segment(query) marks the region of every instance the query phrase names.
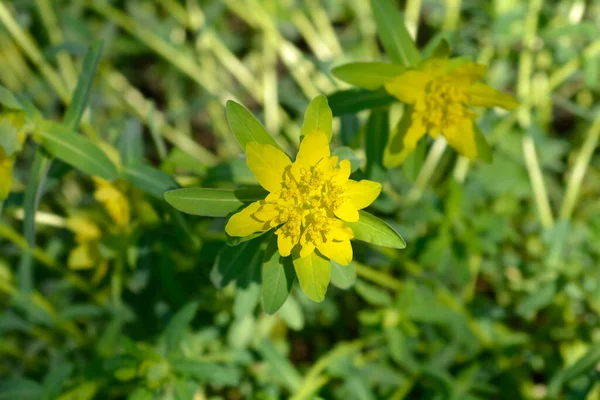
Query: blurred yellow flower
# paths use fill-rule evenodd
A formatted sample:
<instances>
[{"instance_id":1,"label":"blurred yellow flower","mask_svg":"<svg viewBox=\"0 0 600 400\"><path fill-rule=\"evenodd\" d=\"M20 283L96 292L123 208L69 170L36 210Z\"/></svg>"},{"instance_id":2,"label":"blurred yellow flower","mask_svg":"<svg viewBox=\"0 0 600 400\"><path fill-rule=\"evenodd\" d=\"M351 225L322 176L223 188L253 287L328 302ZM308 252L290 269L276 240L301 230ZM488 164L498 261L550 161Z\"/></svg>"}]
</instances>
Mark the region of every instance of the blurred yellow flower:
<instances>
[{"instance_id":1,"label":"blurred yellow flower","mask_svg":"<svg viewBox=\"0 0 600 400\"><path fill-rule=\"evenodd\" d=\"M405 116L404 122L390 139L385 156L385 162L388 167L399 165L414 148L423 135L429 133L435 138L441 133L456 151L472 160L481 155L481 146L488 146L483 137L474 123L474 119L477 115L468 107L500 107L506 109L514 109L519 105L515 98L480 82L484 78L486 67L460 58L450 59L445 55L436 55L422 62L415 68L408 69L384 84L386 90L401 101L411 105Z\"/></svg>"},{"instance_id":2,"label":"blurred yellow flower","mask_svg":"<svg viewBox=\"0 0 600 400\"><path fill-rule=\"evenodd\" d=\"M247 164L261 185L271 193L263 200L254 202L230 218L226 227L227 233L232 236L244 237L257 232L262 232L278 227L276 231L278 246L281 256L289 256L297 245L299 259L309 256L317 249L322 255L343 265L347 265L351 262L353 254L350 242L354 235L351 229L341 221L356 222L359 218L358 210L365 208L377 198L381 190L380 183L364 180L359 182L349 179L351 166L349 160L343 160L338 164L338 156L330 156L329 140L325 133L317 129L306 134L302 140L296 160L292 163L286 154L271 145L252 142L246 146Z\"/></svg>"},{"instance_id":3,"label":"blurred yellow flower","mask_svg":"<svg viewBox=\"0 0 600 400\"><path fill-rule=\"evenodd\" d=\"M69 268L79 270L92 268L99 264L100 260L97 241L101 239L101 232L98 226L89 219L83 216L74 216L67 219L66 224L67 228L75 234L75 240L78 245L69 252L68 263Z\"/></svg>"},{"instance_id":4,"label":"blurred yellow flower","mask_svg":"<svg viewBox=\"0 0 600 400\"><path fill-rule=\"evenodd\" d=\"M94 198L104 205L108 213L117 226L121 228L125 227L129 224L130 218L130 211L129 202L122 192L117 189L114 185L107 181L99 178L93 178L96 186L96 189L94 193Z\"/></svg>"}]
</instances>

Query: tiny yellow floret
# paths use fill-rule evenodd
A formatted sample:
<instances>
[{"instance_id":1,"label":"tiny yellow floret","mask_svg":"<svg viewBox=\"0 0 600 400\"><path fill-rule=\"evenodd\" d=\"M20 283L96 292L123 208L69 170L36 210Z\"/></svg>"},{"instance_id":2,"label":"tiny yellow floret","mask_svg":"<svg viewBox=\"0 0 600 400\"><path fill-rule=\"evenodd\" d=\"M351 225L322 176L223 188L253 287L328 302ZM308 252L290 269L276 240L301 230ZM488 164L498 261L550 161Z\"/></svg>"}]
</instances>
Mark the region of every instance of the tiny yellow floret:
<instances>
[{"instance_id":1,"label":"tiny yellow floret","mask_svg":"<svg viewBox=\"0 0 600 400\"><path fill-rule=\"evenodd\" d=\"M231 217L226 227L227 233L232 236L246 236L258 232L262 232L275 228L280 256L289 256L296 247L300 258L307 257L317 250L326 257L346 266L352 259L352 249L350 241L354 236L352 230L342 221L355 222L359 219L358 210L367 207L376 199L382 189L380 183L364 180L358 182L349 179L351 169L349 160L343 160L338 163L338 156L330 156L329 141L325 133L316 129L303 137L296 160L293 164L286 154L272 146L252 142L246 146L247 164L261 185L271 193L263 200L255 202Z\"/></svg>"}]
</instances>

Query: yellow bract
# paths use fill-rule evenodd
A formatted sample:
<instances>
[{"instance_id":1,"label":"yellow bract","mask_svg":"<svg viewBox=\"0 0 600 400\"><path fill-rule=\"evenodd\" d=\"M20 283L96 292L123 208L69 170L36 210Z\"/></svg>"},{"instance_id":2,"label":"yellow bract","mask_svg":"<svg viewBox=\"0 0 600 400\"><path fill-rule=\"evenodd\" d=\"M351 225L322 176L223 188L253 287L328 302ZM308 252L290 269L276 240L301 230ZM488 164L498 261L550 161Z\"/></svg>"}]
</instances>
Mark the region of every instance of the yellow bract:
<instances>
[{"instance_id":1,"label":"yellow bract","mask_svg":"<svg viewBox=\"0 0 600 400\"><path fill-rule=\"evenodd\" d=\"M93 178L96 185L96 189L94 193L94 198L98 201L103 204L109 214L117 226L121 228L125 227L129 224L130 218L130 210L128 201L121 191L120 191L108 181L98 178Z\"/></svg>"},{"instance_id":2,"label":"yellow bract","mask_svg":"<svg viewBox=\"0 0 600 400\"><path fill-rule=\"evenodd\" d=\"M386 165L391 166L399 164L415 147L420 138L429 132L434 138L441 134L446 138L449 144L461 154L470 159L475 159L478 154L474 119L477 115L468 108L469 106L482 107L500 107L511 110L519 105L515 98L479 82L485 75L485 66L469 62L458 63L457 61L446 58L432 58L423 62L416 68L407 70L385 84L386 90L401 101L410 105L410 124L402 134L401 138L392 136L388 147L401 148L395 155L386 154ZM393 141L402 140L401 146Z\"/></svg>"},{"instance_id":3,"label":"yellow bract","mask_svg":"<svg viewBox=\"0 0 600 400\"><path fill-rule=\"evenodd\" d=\"M101 237L101 232L98 226L92 221L86 217L82 216L73 216L68 218L66 222L67 228L75 234L75 239L77 246L71 250L68 259L68 268L80 270L93 268L100 263L98 247L98 242Z\"/></svg>"},{"instance_id":4,"label":"yellow bract","mask_svg":"<svg viewBox=\"0 0 600 400\"><path fill-rule=\"evenodd\" d=\"M350 180L350 161L344 160L338 163L338 156L330 156L329 141L325 133L315 129L304 136L294 163L281 151L270 145L249 143L246 150L248 165L261 185L271 193L263 200L255 202L231 217L226 227L227 233L232 236L246 236L276 228L279 252L283 256L289 256L296 247L300 258L307 257L317 250L323 255L343 265L349 264L352 259L352 249L350 242L354 235L351 229L341 221L354 222L358 221L358 210L367 207L376 199L382 189L380 183L364 180L359 182Z\"/></svg>"}]
</instances>

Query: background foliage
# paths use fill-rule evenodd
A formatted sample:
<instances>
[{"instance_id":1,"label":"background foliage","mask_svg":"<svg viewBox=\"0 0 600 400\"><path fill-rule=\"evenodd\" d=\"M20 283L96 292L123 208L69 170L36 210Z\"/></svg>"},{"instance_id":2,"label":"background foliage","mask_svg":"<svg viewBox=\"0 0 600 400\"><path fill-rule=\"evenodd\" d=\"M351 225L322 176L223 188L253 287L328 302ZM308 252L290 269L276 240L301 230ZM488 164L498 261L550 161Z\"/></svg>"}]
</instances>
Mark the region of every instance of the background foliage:
<instances>
[{"instance_id":1,"label":"background foliage","mask_svg":"<svg viewBox=\"0 0 600 400\"><path fill-rule=\"evenodd\" d=\"M0 399L210 398L437 399L592 399L600 396L596 365L600 359L600 183L599 135L600 5L595 1L432 0L396 2L420 48L430 52L442 36L450 42L455 53L489 65L488 82L519 97L522 107L508 114L490 110L479 120L492 146L495 162L469 164L439 141L423 143L400 169L386 171L382 165L383 144L401 108L380 93L350 91L330 75L331 68L344 62L387 60L377 39L375 20L368 1L182 0L21 0L0 2L0 80L34 115L36 107L50 123L25 145L17 160L12 194L3 204L0 225ZM399 229L409 246L401 251L355 243L356 260L350 269L333 271L333 282L323 303L313 304L296 287L283 308L272 317L262 313L253 262L248 257L247 277L231 285L215 259L226 243L223 219L183 217L162 201L163 190L177 186L232 187L253 182L225 119L224 102L234 98L254 111L282 145L294 148L307 100L327 93L335 115L334 142L353 148L361 168L356 174L384 182L384 193L370 210ZM94 196L94 184L88 173L116 174L115 170L83 165L64 154L62 145L48 142L55 130L80 131L112 160L120 159L118 187L130 204L131 220L126 229L117 229ZM101 227L98 265L92 270L69 270L68 257L77 244L66 218L83 214ZM89 107L77 127L89 92Z\"/></svg>"}]
</instances>

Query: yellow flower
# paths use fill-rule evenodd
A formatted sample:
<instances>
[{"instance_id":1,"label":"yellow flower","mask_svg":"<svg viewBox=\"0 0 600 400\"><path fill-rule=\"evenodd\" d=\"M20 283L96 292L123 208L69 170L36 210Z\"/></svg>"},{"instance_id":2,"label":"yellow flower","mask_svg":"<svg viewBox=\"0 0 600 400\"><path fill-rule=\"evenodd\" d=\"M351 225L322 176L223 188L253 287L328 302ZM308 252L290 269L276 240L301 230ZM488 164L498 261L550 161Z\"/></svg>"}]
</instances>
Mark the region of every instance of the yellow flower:
<instances>
[{"instance_id":1,"label":"yellow flower","mask_svg":"<svg viewBox=\"0 0 600 400\"><path fill-rule=\"evenodd\" d=\"M358 210L365 208L375 200L381 191L380 183L364 180L358 182L350 179L350 162L344 159L338 164L338 157L330 155L329 140L325 132L316 129L307 133L302 140L295 162L292 163L286 154L271 145L252 142L246 146L247 164L261 185L270 193L264 200L256 201L230 218L226 227L228 235L242 237L276 228L277 242L281 256L289 256L294 249L295 258L304 258L310 256L316 249L324 256L343 265L349 264L352 259L352 249L350 241L354 236L352 230L342 221L355 222L359 219Z\"/></svg>"},{"instance_id":2,"label":"yellow flower","mask_svg":"<svg viewBox=\"0 0 600 400\"><path fill-rule=\"evenodd\" d=\"M94 198L98 201L103 204L112 219L118 227L122 228L128 225L130 220L130 210L128 201L124 194L108 181L98 178L93 178L96 185L96 189L94 193Z\"/></svg>"},{"instance_id":3,"label":"yellow flower","mask_svg":"<svg viewBox=\"0 0 600 400\"><path fill-rule=\"evenodd\" d=\"M0 146L0 202L7 198L11 188L14 160L6 155L4 148Z\"/></svg>"},{"instance_id":4,"label":"yellow flower","mask_svg":"<svg viewBox=\"0 0 600 400\"><path fill-rule=\"evenodd\" d=\"M422 62L415 68L408 69L384 84L385 89L392 95L410 106L397 131L390 138L385 156L386 166L397 166L415 148L417 143L427 132L435 138L441 133L456 151L472 160L481 155L482 147L488 145L473 120L478 116L468 107L500 107L506 109L514 109L519 105L515 98L480 82L484 78L486 67L472 62L466 62L461 58L450 59L445 55L438 55Z\"/></svg>"},{"instance_id":5,"label":"yellow flower","mask_svg":"<svg viewBox=\"0 0 600 400\"><path fill-rule=\"evenodd\" d=\"M66 224L67 228L75 234L75 241L79 244L72 249L69 255L67 263L69 268L79 270L88 269L92 268L100 263L100 258L97 241L101 239L101 231L95 223L83 216L74 216L67 219Z\"/></svg>"}]
</instances>

